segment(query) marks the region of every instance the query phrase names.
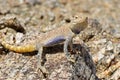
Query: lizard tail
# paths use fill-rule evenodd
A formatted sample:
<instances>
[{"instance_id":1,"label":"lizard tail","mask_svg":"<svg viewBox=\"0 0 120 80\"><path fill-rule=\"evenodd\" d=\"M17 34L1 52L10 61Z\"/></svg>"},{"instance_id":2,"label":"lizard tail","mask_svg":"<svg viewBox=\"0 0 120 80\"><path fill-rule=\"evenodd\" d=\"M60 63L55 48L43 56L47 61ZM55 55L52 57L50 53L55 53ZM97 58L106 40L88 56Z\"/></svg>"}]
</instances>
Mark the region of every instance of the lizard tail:
<instances>
[{"instance_id":1,"label":"lizard tail","mask_svg":"<svg viewBox=\"0 0 120 80\"><path fill-rule=\"evenodd\" d=\"M7 43L4 41L1 42L1 43L3 47L9 50L20 53L31 52L36 50L36 46L34 45L29 45L21 46L17 46L11 45Z\"/></svg>"}]
</instances>

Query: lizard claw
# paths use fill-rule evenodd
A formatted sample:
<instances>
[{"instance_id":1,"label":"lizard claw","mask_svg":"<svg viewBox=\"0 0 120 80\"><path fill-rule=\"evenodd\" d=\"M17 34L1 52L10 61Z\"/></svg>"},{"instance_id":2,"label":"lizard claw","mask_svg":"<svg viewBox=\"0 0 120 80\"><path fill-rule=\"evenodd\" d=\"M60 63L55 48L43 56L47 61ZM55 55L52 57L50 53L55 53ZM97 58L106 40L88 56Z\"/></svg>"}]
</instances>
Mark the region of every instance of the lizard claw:
<instances>
[{"instance_id":1,"label":"lizard claw","mask_svg":"<svg viewBox=\"0 0 120 80\"><path fill-rule=\"evenodd\" d=\"M71 62L75 63L75 58L73 57L69 57L67 60Z\"/></svg>"},{"instance_id":2,"label":"lizard claw","mask_svg":"<svg viewBox=\"0 0 120 80\"><path fill-rule=\"evenodd\" d=\"M75 63L75 60L73 59L68 59L68 61Z\"/></svg>"},{"instance_id":3,"label":"lizard claw","mask_svg":"<svg viewBox=\"0 0 120 80\"><path fill-rule=\"evenodd\" d=\"M42 70L40 71L44 74L49 74L48 70L43 66L39 66L37 70L37 71L40 70Z\"/></svg>"}]
</instances>

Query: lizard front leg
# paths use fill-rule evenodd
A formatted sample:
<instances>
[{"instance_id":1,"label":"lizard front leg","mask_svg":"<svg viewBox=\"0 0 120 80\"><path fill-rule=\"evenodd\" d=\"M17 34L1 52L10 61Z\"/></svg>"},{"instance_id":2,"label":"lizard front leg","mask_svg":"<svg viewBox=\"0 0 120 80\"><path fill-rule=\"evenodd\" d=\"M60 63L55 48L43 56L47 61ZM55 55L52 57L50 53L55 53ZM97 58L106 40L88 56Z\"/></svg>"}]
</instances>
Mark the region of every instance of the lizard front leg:
<instances>
[{"instance_id":1,"label":"lizard front leg","mask_svg":"<svg viewBox=\"0 0 120 80\"><path fill-rule=\"evenodd\" d=\"M72 45L72 41L73 37L72 36L68 36L70 37L67 37L64 43L64 52L66 56L68 61L75 62L75 59L71 57L69 52L68 51L68 45L70 45L71 50L73 48Z\"/></svg>"},{"instance_id":2,"label":"lizard front leg","mask_svg":"<svg viewBox=\"0 0 120 80\"><path fill-rule=\"evenodd\" d=\"M48 72L44 65L43 50L43 46L42 46L39 44L37 44L38 53L37 56L38 64L37 62L37 67L38 69L36 70L40 69L41 70L43 74L48 74Z\"/></svg>"}]
</instances>

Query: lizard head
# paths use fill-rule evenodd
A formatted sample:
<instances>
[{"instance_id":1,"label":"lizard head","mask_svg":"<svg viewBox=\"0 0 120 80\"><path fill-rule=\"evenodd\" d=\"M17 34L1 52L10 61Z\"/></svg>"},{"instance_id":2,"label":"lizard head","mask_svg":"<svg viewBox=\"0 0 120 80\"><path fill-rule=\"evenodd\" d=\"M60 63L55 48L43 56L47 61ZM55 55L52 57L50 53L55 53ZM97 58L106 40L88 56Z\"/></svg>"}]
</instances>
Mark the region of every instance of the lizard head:
<instances>
[{"instance_id":1,"label":"lizard head","mask_svg":"<svg viewBox=\"0 0 120 80\"><path fill-rule=\"evenodd\" d=\"M76 15L74 16L73 16L71 20L71 25L72 23L71 27L70 27L73 33L78 34L85 29L88 25L88 17L81 17Z\"/></svg>"}]
</instances>

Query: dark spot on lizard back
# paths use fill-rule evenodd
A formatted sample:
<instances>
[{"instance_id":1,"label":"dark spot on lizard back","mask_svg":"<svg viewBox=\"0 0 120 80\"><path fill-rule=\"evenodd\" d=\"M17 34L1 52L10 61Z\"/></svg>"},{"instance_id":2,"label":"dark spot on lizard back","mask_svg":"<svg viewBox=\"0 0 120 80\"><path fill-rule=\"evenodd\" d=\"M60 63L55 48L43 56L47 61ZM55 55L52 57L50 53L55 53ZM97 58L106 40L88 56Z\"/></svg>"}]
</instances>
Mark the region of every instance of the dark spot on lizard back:
<instances>
[{"instance_id":1,"label":"dark spot on lizard back","mask_svg":"<svg viewBox=\"0 0 120 80\"><path fill-rule=\"evenodd\" d=\"M65 20L66 23L70 23L72 21L68 18L66 19Z\"/></svg>"}]
</instances>

